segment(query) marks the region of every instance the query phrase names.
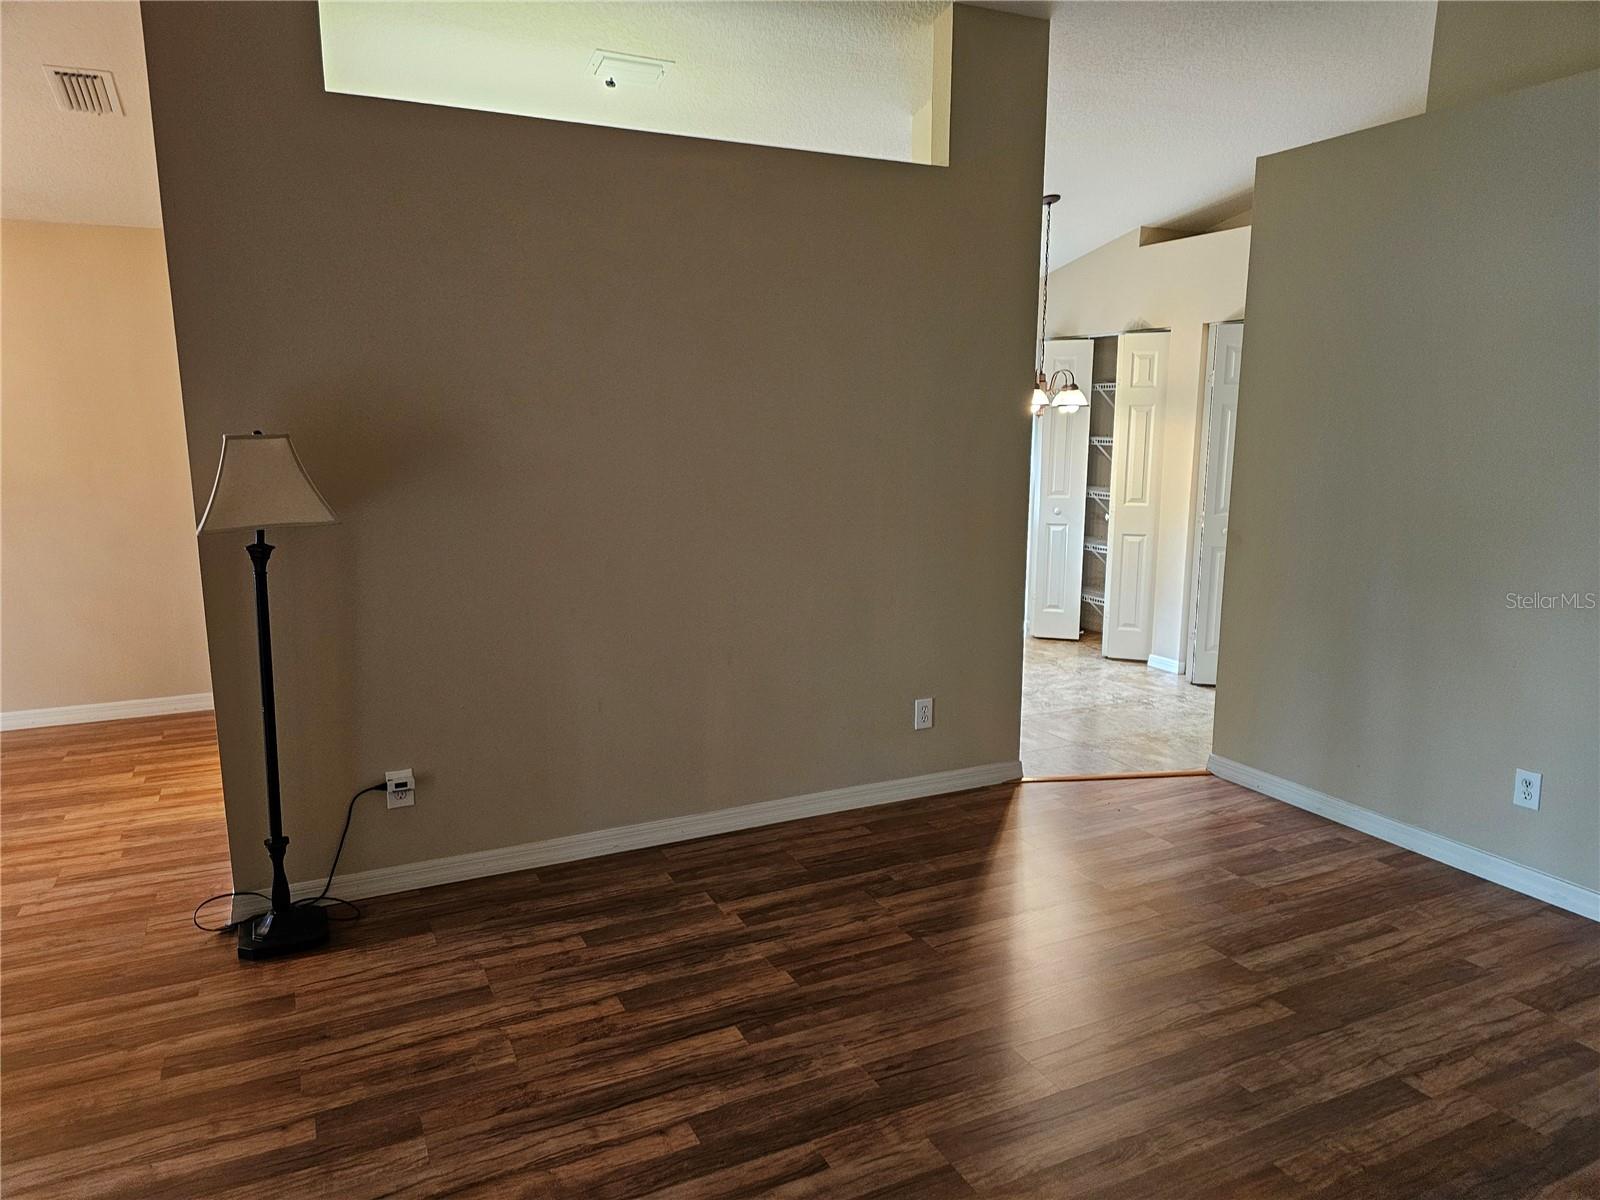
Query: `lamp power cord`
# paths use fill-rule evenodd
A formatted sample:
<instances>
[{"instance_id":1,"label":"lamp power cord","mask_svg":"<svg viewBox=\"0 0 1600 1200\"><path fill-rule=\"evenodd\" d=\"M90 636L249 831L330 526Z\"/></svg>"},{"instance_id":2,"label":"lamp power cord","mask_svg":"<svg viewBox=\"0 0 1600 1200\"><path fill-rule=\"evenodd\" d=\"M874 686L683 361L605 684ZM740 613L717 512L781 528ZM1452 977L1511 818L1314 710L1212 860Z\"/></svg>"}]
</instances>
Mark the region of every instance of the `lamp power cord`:
<instances>
[{"instance_id":1,"label":"lamp power cord","mask_svg":"<svg viewBox=\"0 0 1600 1200\"><path fill-rule=\"evenodd\" d=\"M348 803L342 830L322 890L314 897L307 897L293 901L293 906L315 905L330 908L350 909L354 915L335 917L330 914L329 919L344 922L356 921L361 917L361 908L350 901L329 894L350 827L356 802L365 794L386 791L387 784L380 782L362 788L353 794ZM193 911L192 922L198 930L213 933L232 933L251 918L214 925L202 924L199 918L203 909L216 902L247 896L256 897L271 903L271 897L252 889L219 893L200 902Z\"/></svg>"}]
</instances>

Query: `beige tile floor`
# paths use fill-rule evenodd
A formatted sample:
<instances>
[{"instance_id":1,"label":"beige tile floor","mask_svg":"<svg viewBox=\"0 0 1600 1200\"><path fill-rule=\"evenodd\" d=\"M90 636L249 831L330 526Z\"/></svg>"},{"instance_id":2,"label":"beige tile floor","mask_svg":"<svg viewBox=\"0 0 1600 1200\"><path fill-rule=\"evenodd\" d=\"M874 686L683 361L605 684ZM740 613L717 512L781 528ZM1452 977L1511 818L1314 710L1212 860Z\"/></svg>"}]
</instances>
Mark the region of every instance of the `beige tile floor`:
<instances>
[{"instance_id":1,"label":"beige tile floor","mask_svg":"<svg viewBox=\"0 0 1600 1200\"><path fill-rule=\"evenodd\" d=\"M1204 768L1211 748L1214 689L1192 685L1182 676L1155 670L1143 664L1102 658L1098 636L1086 634L1080 642L1025 638L1021 748L1021 760L1026 775L1084 774Z\"/></svg>"}]
</instances>

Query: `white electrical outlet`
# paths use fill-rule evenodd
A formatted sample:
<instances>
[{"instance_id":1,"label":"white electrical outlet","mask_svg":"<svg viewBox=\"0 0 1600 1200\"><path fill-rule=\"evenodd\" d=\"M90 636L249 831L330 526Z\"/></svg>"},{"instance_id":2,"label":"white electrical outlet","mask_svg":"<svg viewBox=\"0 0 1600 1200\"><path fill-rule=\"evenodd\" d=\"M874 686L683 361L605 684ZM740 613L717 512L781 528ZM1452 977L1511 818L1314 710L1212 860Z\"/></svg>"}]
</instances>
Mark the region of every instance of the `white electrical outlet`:
<instances>
[{"instance_id":1,"label":"white electrical outlet","mask_svg":"<svg viewBox=\"0 0 1600 1200\"><path fill-rule=\"evenodd\" d=\"M932 728L934 724L934 701L932 697L916 699L914 705L913 730L923 730Z\"/></svg>"},{"instance_id":2,"label":"white electrical outlet","mask_svg":"<svg viewBox=\"0 0 1600 1200\"><path fill-rule=\"evenodd\" d=\"M385 772L387 807L391 809L415 805L415 780L412 768Z\"/></svg>"},{"instance_id":3,"label":"white electrical outlet","mask_svg":"<svg viewBox=\"0 0 1600 1200\"><path fill-rule=\"evenodd\" d=\"M1538 810L1540 806L1540 798L1542 779L1541 773L1520 769L1516 769L1514 780L1513 805L1532 810Z\"/></svg>"}]
</instances>

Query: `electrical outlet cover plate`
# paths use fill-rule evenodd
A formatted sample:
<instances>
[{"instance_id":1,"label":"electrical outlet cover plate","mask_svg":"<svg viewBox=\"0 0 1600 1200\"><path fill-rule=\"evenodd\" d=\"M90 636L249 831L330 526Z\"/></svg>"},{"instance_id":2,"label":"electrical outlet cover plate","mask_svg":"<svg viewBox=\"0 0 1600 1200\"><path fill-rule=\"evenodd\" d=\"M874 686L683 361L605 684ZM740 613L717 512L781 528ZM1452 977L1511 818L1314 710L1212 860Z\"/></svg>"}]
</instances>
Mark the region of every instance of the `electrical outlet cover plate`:
<instances>
[{"instance_id":1,"label":"electrical outlet cover plate","mask_svg":"<svg viewBox=\"0 0 1600 1200\"><path fill-rule=\"evenodd\" d=\"M1540 796L1543 774L1522 769L1516 769L1514 781L1513 805L1537 811L1540 805Z\"/></svg>"},{"instance_id":2,"label":"electrical outlet cover plate","mask_svg":"<svg viewBox=\"0 0 1600 1200\"><path fill-rule=\"evenodd\" d=\"M387 807L391 809L415 805L415 782L413 770L408 768L396 771L389 771L385 773Z\"/></svg>"},{"instance_id":3,"label":"electrical outlet cover plate","mask_svg":"<svg viewBox=\"0 0 1600 1200\"><path fill-rule=\"evenodd\" d=\"M930 698L921 698L914 701L914 711L913 730L919 730L930 729L934 723L934 699Z\"/></svg>"}]
</instances>

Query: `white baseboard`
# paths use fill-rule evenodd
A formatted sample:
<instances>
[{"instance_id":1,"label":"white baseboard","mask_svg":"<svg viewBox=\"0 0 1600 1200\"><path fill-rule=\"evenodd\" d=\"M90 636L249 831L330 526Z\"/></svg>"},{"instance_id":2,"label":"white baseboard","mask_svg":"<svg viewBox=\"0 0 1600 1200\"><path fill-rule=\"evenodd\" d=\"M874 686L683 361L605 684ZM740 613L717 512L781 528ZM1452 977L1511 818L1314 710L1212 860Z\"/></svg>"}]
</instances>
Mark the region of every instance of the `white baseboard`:
<instances>
[{"instance_id":1,"label":"white baseboard","mask_svg":"<svg viewBox=\"0 0 1600 1200\"><path fill-rule=\"evenodd\" d=\"M1147 661L1149 667L1169 673L1181 674L1185 671L1181 660L1161 656L1151 655Z\"/></svg>"},{"instance_id":2,"label":"white baseboard","mask_svg":"<svg viewBox=\"0 0 1600 1200\"><path fill-rule=\"evenodd\" d=\"M689 815L337 876L333 892L346 899L361 899L673 843L841 811L870 807L1019 780L1023 774L1020 761L1009 761L849 787ZM264 910L266 904L254 897L240 897L234 901L234 921ZM290 884L295 899L321 892L325 879Z\"/></svg>"},{"instance_id":3,"label":"white baseboard","mask_svg":"<svg viewBox=\"0 0 1600 1200\"><path fill-rule=\"evenodd\" d=\"M1395 819L1213 753L1208 760L1208 770L1216 776L1521 893L1600 922L1600 892Z\"/></svg>"},{"instance_id":4,"label":"white baseboard","mask_svg":"<svg viewBox=\"0 0 1600 1200\"><path fill-rule=\"evenodd\" d=\"M189 694L25 710L16 710L0 713L0 730L11 730L90 723L211 710L213 706L212 692Z\"/></svg>"}]
</instances>

